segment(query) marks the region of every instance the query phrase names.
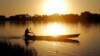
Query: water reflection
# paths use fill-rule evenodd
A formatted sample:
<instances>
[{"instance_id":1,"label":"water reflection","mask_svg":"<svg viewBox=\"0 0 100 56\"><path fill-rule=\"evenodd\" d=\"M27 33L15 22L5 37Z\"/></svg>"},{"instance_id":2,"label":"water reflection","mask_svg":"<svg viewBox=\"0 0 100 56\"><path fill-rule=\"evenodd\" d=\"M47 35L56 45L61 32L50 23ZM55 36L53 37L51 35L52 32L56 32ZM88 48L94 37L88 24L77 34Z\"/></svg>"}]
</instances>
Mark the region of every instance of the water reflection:
<instances>
[{"instance_id":1,"label":"water reflection","mask_svg":"<svg viewBox=\"0 0 100 56\"><path fill-rule=\"evenodd\" d=\"M27 25L27 21L11 21L10 20L9 25L14 26L19 26L17 27L22 26L26 26Z\"/></svg>"},{"instance_id":2,"label":"water reflection","mask_svg":"<svg viewBox=\"0 0 100 56\"><path fill-rule=\"evenodd\" d=\"M57 56L57 55L54 54L59 54L58 56L100 56L100 45L96 43L99 43L100 41L99 42L100 38L99 39L100 35L100 23L99 25L95 24L97 25L91 24L79 24L81 23L76 24L72 24L61 22L29 22L28 25L35 34L37 36L55 35L61 35L59 34L63 35L62 34L64 35L76 33L80 33L82 34L78 37L80 38L73 39L59 40L50 40L40 39L30 42L30 40L28 41L26 41L21 44L21 42L19 42L24 40L18 40L23 38L20 38L20 36L24 38L25 37L23 37L26 26L26 24L25 23L21 23L17 22L17 23L12 22L14 23L6 22L0 22L0 37L7 35L7 37L15 36L13 39L13 37L8 39L12 39L12 43L18 42L17 43L22 45L26 43L26 46L30 47L31 45L33 49L34 47L39 54L38 56ZM14 39L16 39L19 41L14 41ZM75 45L77 44L81 44L79 46ZM54 39L58 38L56 37L54 37ZM17 37L16 36L19 36L19 38Z\"/></svg>"},{"instance_id":3,"label":"water reflection","mask_svg":"<svg viewBox=\"0 0 100 56\"><path fill-rule=\"evenodd\" d=\"M24 42L26 46L29 46L29 41L26 39L24 39Z\"/></svg>"},{"instance_id":4,"label":"water reflection","mask_svg":"<svg viewBox=\"0 0 100 56\"><path fill-rule=\"evenodd\" d=\"M3 27L4 29L6 22L4 21L0 21L0 27Z\"/></svg>"},{"instance_id":5,"label":"water reflection","mask_svg":"<svg viewBox=\"0 0 100 56\"><path fill-rule=\"evenodd\" d=\"M60 40L56 39L58 40L45 39L38 39L34 40L30 40L32 41L34 42L35 41L46 41L53 42L51 41L58 42L63 42L68 43L79 44L80 43L79 40L71 39L66 39ZM28 46L29 46L30 42L31 41L27 39L24 39L25 45Z\"/></svg>"},{"instance_id":6,"label":"water reflection","mask_svg":"<svg viewBox=\"0 0 100 56\"><path fill-rule=\"evenodd\" d=\"M39 50L38 51L39 56L47 56L45 55L50 56L61 56L59 55L63 56L67 56L62 54L65 54L71 50L69 49L74 50L72 47L75 46L77 47L77 45L72 45L71 43L73 42L66 42L52 41L35 41L35 42L30 44L32 48L33 46L37 49L35 50Z\"/></svg>"},{"instance_id":7,"label":"water reflection","mask_svg":"<svg viewBox=\"0 0 100 56\"><path fill-rule=\"evenodd\" d=\"M66 30L64 25L60 24L59 24L56 22L55 22L51 24L48 24L46 29L45 30L46 33L48 33L48 35L56 36L59 35L64 35Z\"/></svg>"}]
</instances>

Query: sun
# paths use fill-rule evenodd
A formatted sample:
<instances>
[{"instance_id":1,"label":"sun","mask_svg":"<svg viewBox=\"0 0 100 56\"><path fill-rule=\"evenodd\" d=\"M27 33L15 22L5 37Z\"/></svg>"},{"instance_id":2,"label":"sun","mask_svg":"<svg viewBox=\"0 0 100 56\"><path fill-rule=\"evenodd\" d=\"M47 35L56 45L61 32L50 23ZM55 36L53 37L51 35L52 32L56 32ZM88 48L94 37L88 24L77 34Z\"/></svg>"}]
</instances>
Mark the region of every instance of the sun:
<instances>
[{"instance_id":1,"label":"sun","mask_svg":"<svg viewBox=\"0 0 100 56\"><path fill-rule=\"evenodd\" d=\"M65 14L65 12L68 8L68 7L64 1L65 0L47 0L47 1L44 6L44 9L45 13L50 15L53 14Z\"/></svg>"}]
</instances>

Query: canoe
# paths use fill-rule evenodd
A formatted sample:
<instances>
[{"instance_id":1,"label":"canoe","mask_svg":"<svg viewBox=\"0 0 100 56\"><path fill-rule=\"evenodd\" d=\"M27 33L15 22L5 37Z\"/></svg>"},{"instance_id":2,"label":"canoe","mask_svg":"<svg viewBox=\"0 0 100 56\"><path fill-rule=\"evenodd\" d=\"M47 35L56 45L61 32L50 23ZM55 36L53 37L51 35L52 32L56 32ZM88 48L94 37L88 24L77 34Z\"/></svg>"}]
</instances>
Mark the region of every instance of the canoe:
<instances>
[{"instance_id":1,"label":"canoe","mask_svg":"<svg viewBox=\"0 0 100 56\"><path fill-rule=\"evenodd\" d=\"M36 35L32 36L28 36L27 39L28 40L62 40L70 38L76 38L81 34L68 34L70 35L65 35L53 36L34 36Z\"/></svg>"},{"instance_id":2,"label":"canoe","mask_svg":"<svg viewBox=\"0 0 100 56\"><path fill-rule=\"evenodd\" d=\"M64 35L52 36L35 36L39 38L44 37L48 38L51 37L55 37L60 38L58 37L62 38L66 37L64 38L75 38L79 36L81 34L70 34L68 35Z\"/></svg>"}]
</instances>

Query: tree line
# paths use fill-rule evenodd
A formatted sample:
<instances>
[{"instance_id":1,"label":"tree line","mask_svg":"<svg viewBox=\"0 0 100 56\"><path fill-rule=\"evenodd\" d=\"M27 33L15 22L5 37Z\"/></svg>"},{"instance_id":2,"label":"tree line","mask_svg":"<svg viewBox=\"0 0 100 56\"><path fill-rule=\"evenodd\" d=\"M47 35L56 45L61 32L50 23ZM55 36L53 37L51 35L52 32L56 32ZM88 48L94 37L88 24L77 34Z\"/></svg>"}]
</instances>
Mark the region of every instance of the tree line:
<instances>
[{"instance_id":1,"label":"tree line","mask_svg":"<svg viewBox=\"0 0 100 56\"><path fill-rule=\"evenodd\" d=\"M31 16L27 14L21 14L8 17L3 16L5 15L0 15L0 21L59 21L72 22L98 22L96 23L100 22L100 14L94 13L88 12L90 11L84 11L86 12L82 12L80 15L76 14L69 14L61 15L57 14L49 15L37 15Z\"/></svg>"}]
</instances>

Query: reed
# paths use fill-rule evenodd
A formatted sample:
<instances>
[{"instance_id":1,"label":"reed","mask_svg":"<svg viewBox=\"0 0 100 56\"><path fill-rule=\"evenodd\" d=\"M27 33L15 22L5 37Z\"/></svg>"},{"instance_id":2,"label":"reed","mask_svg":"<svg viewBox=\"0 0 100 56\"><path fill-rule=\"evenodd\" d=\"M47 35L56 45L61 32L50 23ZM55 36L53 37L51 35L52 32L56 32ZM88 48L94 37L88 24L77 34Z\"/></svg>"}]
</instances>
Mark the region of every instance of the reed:
<instances>
[{"instance_id":1,"label":"reed","mask_svg":"<svg viewBox=\"0 0 100 56\"><path fill-rule=\"evenodd\" d=\"M7 41L0 41L0 56L33 56L32 50L29 49L24 47L17 44L13 44L12 46L11 42Z\"/></svg>"}]
</instances>

